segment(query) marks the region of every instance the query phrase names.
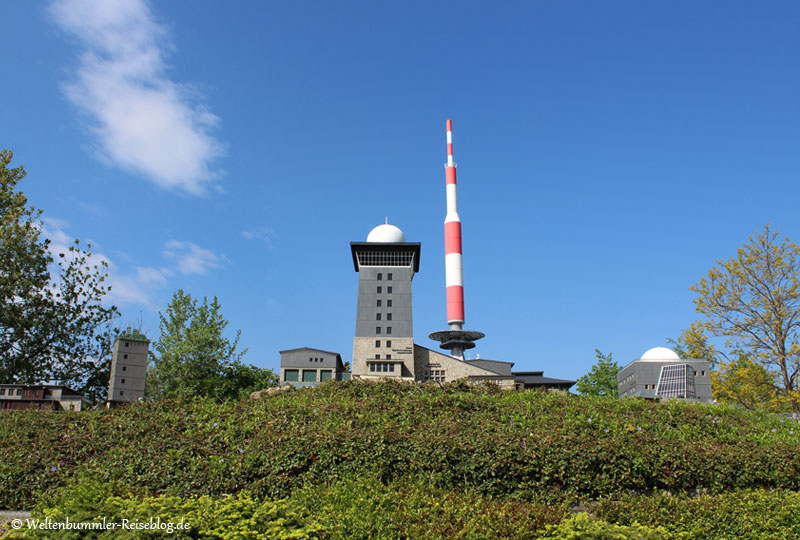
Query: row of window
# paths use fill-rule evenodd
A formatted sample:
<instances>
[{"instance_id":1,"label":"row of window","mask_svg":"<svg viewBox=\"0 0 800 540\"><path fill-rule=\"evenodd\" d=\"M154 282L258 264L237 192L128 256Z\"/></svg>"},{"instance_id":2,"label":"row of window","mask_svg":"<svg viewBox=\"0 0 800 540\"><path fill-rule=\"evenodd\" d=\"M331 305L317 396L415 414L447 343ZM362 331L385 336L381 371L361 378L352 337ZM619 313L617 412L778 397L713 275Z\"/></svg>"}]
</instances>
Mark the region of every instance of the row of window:
<instances>
[{"instance_id":1,"label":"row of window","mask_svg":"<svg viewBox=\"0 0 800 540\"><path fill-rule=\"evenodd\" d=\"M284 381L289 382L299 382L300 378L300 370L296 369L284 369ZM317 370L313 369L302 369L302 382L317 382ZM319 370L319 381L326 381L331 380L333 374L332 370Z\"/></svg>"},{"instance_id":2,"label":"row of window","mask_svg":"<svg viewBox=\"0 0 800 540\"><path fill-rule=\"evenodd\" d=\"M381 359L381 355L378 353L375 354L375 359ZM389 360L390 358L391 360L391 354L386 354L385 359Z\"/></svg>"},{"instance_id":3,"label":"row of window","mask_svg":"<svg viewBox=\"0 0 800 540\"><path fill-rule=\"evenodd\" d=\"M381 273L377 273L377 280L382 280L383 278L383 274ZM387 280L391 280L393 279L393 275L392 273L388 273L387 276Z\"/></svg>"},{"instance_id":4,"label":"row of window","mask_svg":"<svg viewBox=\"0 0 800 540\"><path fill-rule=\"evenodd\" d=\"M13 389L8 389L8 395L10 396L14 395L14 391L15 389L11 388ZM4 388L0 388L0 395L5 395L6 393L6 389ZM22 395L22 389L16 389L16 395Z\"/></svg>"},{"instance_id":5,"label":"row of window","mask_svg":"<svg viewBox=\"0 0 800 540\"><path fill-rule=\"evenodd\" d=\"M392 342L391 340L387 340L385 345L387 348L391 348L392 344ZM381 346L381 340L376 340L375 345L376 348L380 348Z\"/></svg>"},{"instance_id":6,"label":"row of window","mask_svg":"<svg viewBox=\"0 0 800 540\"><path fill-rule=\"evenodd\" d=\"M386 303L386 307L392 307L392 299L387 299ZM382 307L382 299L377 299L377 307Z\"/></svg>"},{"instance_id":7,"label":"row of window","mask_svg":"<svg viewBox=\"0 0 800 540\"><path fill-rule=\"evenodd\" d=\"M395 372L395 364L387 362L368 362L369 372Z\"/></svg>"},{"instance_id":8,"label":"row of window","mask_svg":"<svg viewBox=\"0 0 800 540\"><path fill-rule=\"evenodd\" d=\"M445 370L425 370L424 373L423 381L428 382L426 381L441 382L445 382L446 374Z\"/></svg>"},{"instance_id":9,"label":"row of window","mask_svg":"<svg viewBox=\"0 0 800 540\"><path fill-rule=\"evenodd\" d=\"M386 313L386 319L387 321L391 321L392 319L392 313ZM380 313L376 313L376 320L380 321L381 319L382 321L382 314Z\"/></svg>"},{"instance_id":10,"label":"row of window","mask_svg":"<svg viewBox=\"0 0 800 540\"><path fill-rule=\"evenodd\" d=\"M309 357L309 362L321 362L325 360L322 358L313 357Z\"/></svg>"},{"instance_id":11,"label":"row of window","mask_svg":"<svg viewBox=\"0 0 800 540\"><path fill-rule=\"evenodd\" d=\"M413 266L414 256L414 251L402 252L379 252L371 251L357 251L356 253L358 260L360 266L387 266L406 267Z\"/></svg>"},{"instance_id":12,"label":"row of window","mask_svg":"<svg viewBox=\"0 0 800 540\"><path fill-rule=\"evenodd\" d=\"M393 327L389 326L387 327L386 328L386 334L388 335L392 334L392 328ZM378 326L377 328L376 326L376 334L381 334L382 332L382 327Z\"/></svg>"},{"instance_id":13,"label":"row of window","mask_svg":"<svg viewBox=\"0 0 800 540\"><path fill-rule=\"evenodd\" d=\"M387 286L386 289L386 293L388 294L392 294L393 290L393 287L391 286ZM382 294L383 290L382 286L377 286L376 290L377 294Z\"/></svg>"}]
</instances>

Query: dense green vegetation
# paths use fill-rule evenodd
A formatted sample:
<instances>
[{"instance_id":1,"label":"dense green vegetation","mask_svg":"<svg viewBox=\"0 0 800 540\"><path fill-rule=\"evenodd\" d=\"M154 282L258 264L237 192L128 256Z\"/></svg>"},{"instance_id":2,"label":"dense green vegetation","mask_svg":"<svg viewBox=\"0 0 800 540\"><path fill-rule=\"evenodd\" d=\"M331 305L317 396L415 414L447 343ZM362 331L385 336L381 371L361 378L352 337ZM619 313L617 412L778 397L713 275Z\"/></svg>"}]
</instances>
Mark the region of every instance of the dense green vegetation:
<instances>
[{"instance_id":1,"label":"dense green vegetation","mask_svg":"<svg viewBox=\"0 0 800 540\"><path fill-rule=\"evenodd\" d=\"M781 417L716 406L578 397L561 393L511 392L455 385L368 384L355 381L327 383L316 389L283 392L260 400L218 403L212 400L146 402L119 409L85 413L17 412L0 414L0 508L32 508L42 495L69 486L87 475L112 485L123 487L133 506L148 497L168 496L187 500L208 495L214 501L245 492L256 502L286 499L293 515L304 515L308 527L324 526L326 538L475 538L486 537L535 538L545 534L567 537L583 527L606 528L591 538L612 538L614 523L627 527L631 538L671 538L731 511L727 525L747 528L742 518L782 524L783 536L759 536L763 538L797 538L800 483L800 423ZM577 504L602 519L587 525L582 519L564 520ZM41 501L39 508L57 512L63 505ZM689 538L728 538L703 524L709 535ZM682 516L678 530L672 527L671 515ZM771 509L776 498L792 502Z\"/></svg>"}]
</instances>

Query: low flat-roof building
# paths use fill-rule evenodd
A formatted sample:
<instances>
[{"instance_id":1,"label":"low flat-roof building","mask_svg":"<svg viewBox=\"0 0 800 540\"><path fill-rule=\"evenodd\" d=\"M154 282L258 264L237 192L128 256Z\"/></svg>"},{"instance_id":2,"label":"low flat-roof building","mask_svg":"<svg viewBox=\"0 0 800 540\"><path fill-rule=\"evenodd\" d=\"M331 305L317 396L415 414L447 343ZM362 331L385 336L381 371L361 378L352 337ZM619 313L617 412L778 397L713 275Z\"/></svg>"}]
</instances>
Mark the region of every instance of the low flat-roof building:
<instances>
[{"instance_id":1,"label":"low flat-roof building","mask_svg":"<svg viewBox=\"0 0 800 540\"><path fill-rule=\"evenodd\" d=\"M329 380L349 380L350 372L346 371L340 355L334 352L305 347L280 351L281 358L280 377L280 386L290 384L296 387L314 386Z\"/></svg>"},{"instance_id":2,"label":"low flat-roof building","mask_svg":"<svg viewBox=\"0 0 800 540\"><path fill-rule=\"evenodd\" d=\"M567 391L574 385L576 381L553 378L544 376L542 371L524 371L513 373L517 389L549 389Z\"/></svg>"},{"instance_id":3,"label":"low flat-roof building","mask_svg":"<svg viewBox=\"0 0 800 540\"><path fill-rule=\"evenodd\" d=\"M64 410L79 411L87 409L91 404L82 394L63 385L36 385L14 384L0 384L0 410L21 410L25 409L48 410Z\"/></svg>"},{"instance_id":4,"label":"low flat-roof building","mask_svg":"<svg viewBox=\"0 0 800 540\"><path fill-rule=\"evenodd\" d=\"M672 350L662 347L656 347L645 352L641 358L635 360L623 368L617 375L619 397L640 397L652 399L675 398L691 400L707 403L713 403L710 378L710 362L698 359L682 359Z\"/></svg>"}]
</instances>

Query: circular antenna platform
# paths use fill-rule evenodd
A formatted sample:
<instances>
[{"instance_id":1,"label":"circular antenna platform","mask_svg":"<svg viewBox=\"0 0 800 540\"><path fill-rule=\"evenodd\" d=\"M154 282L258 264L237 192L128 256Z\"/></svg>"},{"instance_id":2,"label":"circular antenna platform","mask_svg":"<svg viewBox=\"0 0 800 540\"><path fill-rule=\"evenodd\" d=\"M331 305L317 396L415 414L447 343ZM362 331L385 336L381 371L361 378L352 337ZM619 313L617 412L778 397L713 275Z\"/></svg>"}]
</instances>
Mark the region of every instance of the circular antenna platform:
<instances>
[{"instance_id":1,"label":"circular antenna platform","mask_svg":"<svg viewBox=\"0 0 800 540\"><path fill-rule=\"evenodd\" d=\"M440 342L440 348L448 350L459 348L463 350L471 349L475 347L474 341L485 337L485 334L476 331L462 330L445 330L433 332L428 335L430 339Z\"/></svg>"}]
</instances>

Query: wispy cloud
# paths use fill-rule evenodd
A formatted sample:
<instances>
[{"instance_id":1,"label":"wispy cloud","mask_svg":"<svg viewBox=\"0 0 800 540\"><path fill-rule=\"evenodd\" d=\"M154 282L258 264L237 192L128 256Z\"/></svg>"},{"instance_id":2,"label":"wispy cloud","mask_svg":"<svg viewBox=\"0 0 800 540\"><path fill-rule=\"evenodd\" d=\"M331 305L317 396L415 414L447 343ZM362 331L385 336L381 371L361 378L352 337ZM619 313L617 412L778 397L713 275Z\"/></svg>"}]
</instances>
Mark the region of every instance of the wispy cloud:
<instances>
[{"instance_id":1,"label":"wispy cloud","mask_svg":"<svg viewBox=\"0 0 800 540\"><path fill-rule=\"evenodd\" d=\"M174 240L164 243L162 254L166 260L163 266L134 266L133 271L124 271L105 255L94 247L89 262L90 267L105 260L107 266L107 277L104 285L111 285L111 291L105 298L104 303L121 306L132 305L143 306L154 312L160 310L157 299L162 292L178 274L191 275L203 275L229 261L226 257L192 243ZM61 260L60 254L64 252L67 263L70 258L69 247L74 244L74 240L67 230L69 224L62 220L51 218L43 218L42 235L50 240L49 250L56 261ZM130 258L117 253L121 257L131 264ZM81 247L86 248L87 244L82 242Z\"/></svg>"},{"instance_id":2,"label":"wispy cloud","mask_svg":"<svg viewBox=\"0 0 800 540\"><path fill-rule=\"evenodd\" d=\"M168 258L174 261L178 271L183 274L192 274L201 275L206 274L210 270L221 266L225 258L209 250L200 247L190 242L184 242L173 240L168 242L164 246L163 255Z\"/></svg>"},{"instance_id":3,"label":"wispy cloud","mask_svg":"<svg viewBox=\"0 0 800 540\"><path fill-rule=\"evenodd\" d=\"M255 240L262 241L270 246L274 240L276 235L273 229L266 227L256 229L250 230L245 230L241 231L241 235L244 239L249 240Z\"/></svg>"},{"instance_id":4,"label":"wispy cloud","mask_svg":"<svg viewBox=\"0 0 800 540\"><path fill-rule=\"evenodd\" d=\"M141 174L162 187L181 190L193 194L203 194L222 173L213 166L214 160L223 154L223 146L211 133L220 120L197 102L197 93L169 79L166 73L165 54L170 47L165 29L155 21L146 0L55 0L49 8L53 18L62 29L75 36L84 48L73 80L64 86L66 96L88 116L99 156L113 164Z\"/></svg>"}]
</instances>

